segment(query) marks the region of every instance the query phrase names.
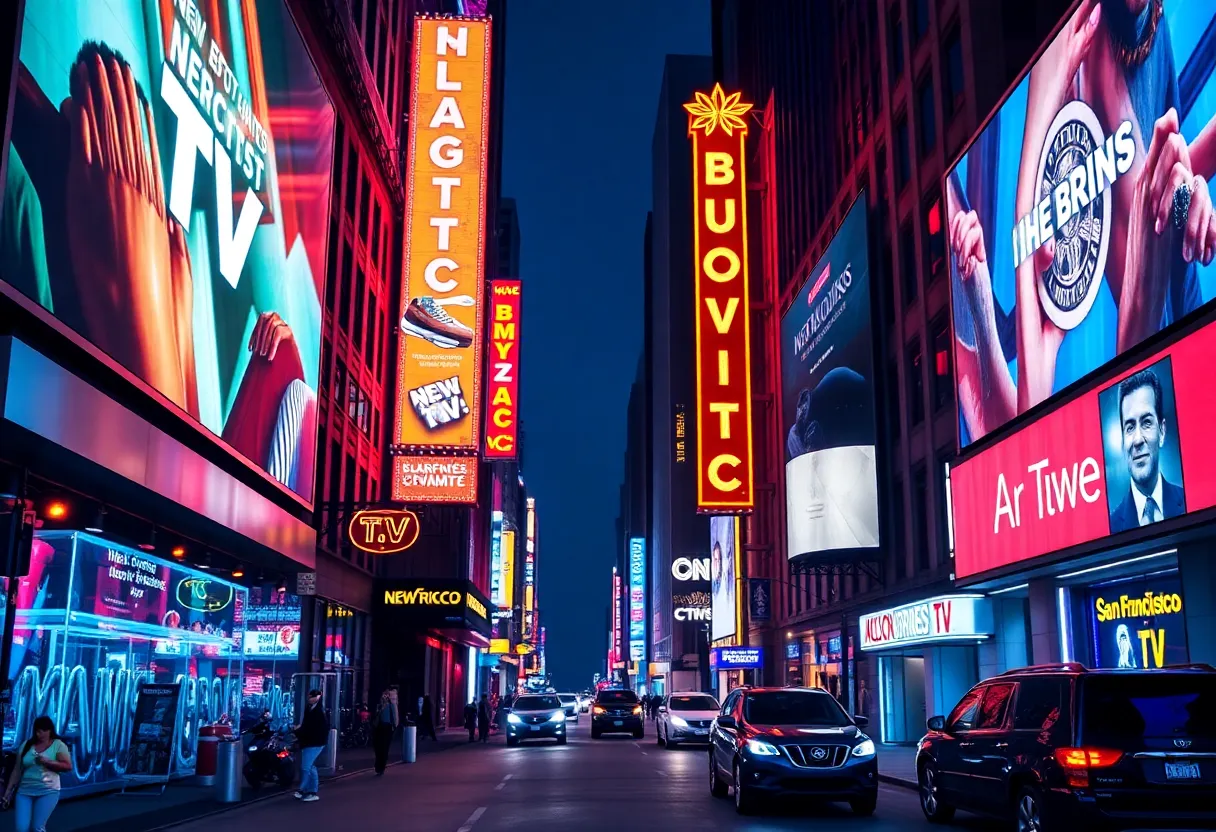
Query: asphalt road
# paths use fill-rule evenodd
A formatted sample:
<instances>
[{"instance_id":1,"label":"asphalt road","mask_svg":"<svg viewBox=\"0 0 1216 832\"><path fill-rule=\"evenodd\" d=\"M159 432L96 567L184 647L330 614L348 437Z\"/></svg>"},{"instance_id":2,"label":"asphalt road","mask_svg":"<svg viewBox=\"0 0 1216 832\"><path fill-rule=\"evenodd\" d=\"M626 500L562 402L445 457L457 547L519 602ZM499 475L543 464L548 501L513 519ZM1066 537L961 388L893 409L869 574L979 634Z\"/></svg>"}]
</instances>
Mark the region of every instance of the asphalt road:
<instances>
[{"instance_id":1,"label":"asphalt road","mask_svg":"<svg viewBox=\"0 0 1216 832\"><path fill-rule=\"evenodd\" d=\"M714 799L708 792L706 752L701 746L667 750L655 745L653 723L647 723L647 737L639 742L624 736L591 741L585 715L564 747L550 742L529 743L509 750L501 738L422 757L416 764L391 766L383 777L361 774L321 786L321 800L306 805L286 795L173 829L238 832L278 828L338 832L405 829L426 832L619 832L623 829L677 831L688 830L805 830L812 823L817 830L905 831L932 828L924 820L912 790L882 785L876 816L857 819L846 805L776 807L754 818L736 816L731 799ZM963 830L1007 829L1003 825L961 814L953 828Z\"/></svg>"}]
</instances>

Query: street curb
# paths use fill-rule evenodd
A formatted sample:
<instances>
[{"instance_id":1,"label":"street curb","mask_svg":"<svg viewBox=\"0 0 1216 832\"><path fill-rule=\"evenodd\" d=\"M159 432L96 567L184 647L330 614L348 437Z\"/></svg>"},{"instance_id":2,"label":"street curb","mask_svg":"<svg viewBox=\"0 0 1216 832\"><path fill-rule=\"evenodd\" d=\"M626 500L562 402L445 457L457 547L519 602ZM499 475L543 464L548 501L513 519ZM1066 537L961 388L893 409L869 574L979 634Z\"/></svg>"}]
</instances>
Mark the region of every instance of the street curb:
<instances>
[{"instance_id":1,"label":"street curb","mask_svg":"<svg viewBox=\"0 0 1216 832\"><path fill-rule=\"evenodd\" d=\"M915 791L919 791L919 786L917 782L901 777L879 773L878 776L879 781L888 784Z\"/></svg>"}]
</instances>

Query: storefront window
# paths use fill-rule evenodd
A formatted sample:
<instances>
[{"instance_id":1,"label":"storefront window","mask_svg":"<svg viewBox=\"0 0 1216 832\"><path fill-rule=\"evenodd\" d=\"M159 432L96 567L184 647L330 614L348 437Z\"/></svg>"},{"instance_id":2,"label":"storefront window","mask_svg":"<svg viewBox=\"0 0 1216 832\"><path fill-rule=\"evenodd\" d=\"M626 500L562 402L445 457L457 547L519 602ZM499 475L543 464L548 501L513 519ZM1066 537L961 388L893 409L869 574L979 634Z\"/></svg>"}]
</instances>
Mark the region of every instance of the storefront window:
<instances>
[{"instance_id":1,"label":"storefront window","mask_svg":"<svg viewBox=\"0 0 1216 832\"><path fill-rule=\"evenodd\" d=\"M19 582L10 679L14 698L4 726L4 749L12 749L29 737L34 718L48 714L72 748L73 770L64 775L65 790L121 781L130 758L131 731L139 687L143 683L181 683L181 690L174 727L170 777L186 776L194 772L199 727L227 720L239 731L246 589L221 579L84 533L64 531L36 534L29 574Z\"/></svg>"},{"instance_id":2,"label":"storefront window","mask_svg":"<svg viewBox=\"0 0 1216 832\"><path fill-rule=\"evenodd\" d=\"M1088 596L1094 666L1108 668L1154 668L1187 663L1189 659L1181 582L1177 572L1168 574L1130 579L1090 588Z\"/></svg>"},{"instance_id":3,"label":"storefront window","mask_svg":"<svg viewBox=\"0 0 1216 832\"><path fill-rule=\"evenodd\" d=\"M294 724L294 699L291 693L292 677L298 670L301 612L299 596L280 590L271 584L261 584L249 589L249 602L245 612L246 628L244 642L245 670L242 703L242 722L260 719L265 712L270 714L273 727L277 729Z\"/></svg>"}]
</instances>

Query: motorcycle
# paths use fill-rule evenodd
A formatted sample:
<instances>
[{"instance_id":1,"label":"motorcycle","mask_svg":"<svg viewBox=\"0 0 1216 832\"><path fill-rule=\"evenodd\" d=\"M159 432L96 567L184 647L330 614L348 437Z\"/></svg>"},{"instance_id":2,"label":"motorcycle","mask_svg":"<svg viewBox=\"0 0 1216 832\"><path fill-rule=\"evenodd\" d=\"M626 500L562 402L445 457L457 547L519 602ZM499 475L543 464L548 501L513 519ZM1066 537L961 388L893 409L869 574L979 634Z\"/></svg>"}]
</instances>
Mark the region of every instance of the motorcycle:
<instances>
[{"instance_id":1,"label":"motorcycle","mask_svg":"<svg viewBox=\"0 0 1216 832\"><path fill-rule=\"evenodd\" d=\"M256 789L265 783L276 783L286 788L293 784L296 766L288 743L284 737L272 729L268 712L259 722L241 734L251 736L251 742L247 749L247 759L243 771L246 780L252 789Z\"/></svg>"}]
</instances>

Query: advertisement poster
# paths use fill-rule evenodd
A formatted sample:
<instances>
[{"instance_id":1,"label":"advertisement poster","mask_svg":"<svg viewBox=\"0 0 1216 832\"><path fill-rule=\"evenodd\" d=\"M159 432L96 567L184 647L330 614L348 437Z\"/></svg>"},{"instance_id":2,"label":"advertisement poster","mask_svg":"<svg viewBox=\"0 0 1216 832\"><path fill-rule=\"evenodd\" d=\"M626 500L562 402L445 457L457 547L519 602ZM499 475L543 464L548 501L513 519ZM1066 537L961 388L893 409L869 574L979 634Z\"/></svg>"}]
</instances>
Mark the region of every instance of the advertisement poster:
<instances>
[{"instance_id":1,"label":"advertisement poster","mask_svg":"<svg viewBox=\"0 0 1216 832\"><path fill-rule=\"evenodd\" d=\"M125 773L128 777L149 778L168 778L172 768L173 748L181 689L180 683L143 683L139 687L132 726L129 755Z\"/></svg>"},{"instance_id":2,"label":"advertisement poster","mask_svg":"<svg viewBox=\"0 0 1216 832\"><path fill-rule=\"evenodd\" d=\"M879 520L875 454L876 433L872 349L870 280L865 193L858 197L821 260L815 265L781 321L782 424L785 435L786 518L789 558L833 550L871 548L879 546Z\"/></svg>"},{"instance_id":3,"label":"advertisement poster","mask_svg":"<svg viewBox=\"0 0 1216 832\"><path fill-rule=\"evenodd\" d=\"M710 517L711 557L711 580L712 616L711 639L735 638L737 629L736 600L736 551L738 519L733 516Z\"/></svg>"},{"instance_id":4,"label":"advertisement poster","mask_svg":"<svg viewBox=\"0 0 1216 832\"><path fill-rule=\"evenodd\" d=\"M1096 666L1106 668L1133 669L1156 668L1187 663L1189 659L1181 582L1176 574L1113 584L1091 590L1087 600L1092 618Z\"/></svg>"},{"instance_id":5,"label":"advertisement poster","mask_svg":"<svg viewBox=\"0 0 1216 832\"><path fill-rule=\"evenodd\" d=\"M244 610L245 629L244 642L244 653L247 658L281 658L296 657L299 651L301 610L299 597L293 594L270 589L264 586L255 586L249 590L249 601Z\"/></svg>"},{"instance_id":6,"label":"advertisement poster","mask_svg":"<svg viewBox=\"0 0 1216 832\"><path fill-rule=\"evenodd\" d=\"M1216 59L1201 36L1210 28L1216 8L1207 0L1163 0L1137 4L1084 0L1064 23L1063 28L946 177L946 235L949 243L960 448L993 431L1216 297L1216 226L1208 182L1216 172L1216 132L1207 130L1214 114L1211 78Z\"/></svg>"},{"instance_id":7,"label":"advertisement poster","mask_svg":"<svg viewBox=\"0 0 1216 832\"><path fill-rule=\"evenodd\" d=\"M771 579L749 579L749 620L753 623L764 623L771 620Z\"/></svg>"},{"instance_id":8,"label":"advertisement poster","mask_svg":"<svg viewBox=\"0 0 1216 832\"><path fill-rule=\"evenodd\" d=\"M629 579L629 661L645 661L646 640L645 613L645 575L646 571L645 540L641 538L630 538Z\"/></svg>"},{"instance_id":9,"label":"advertisement poster","mask_svg":"<svg viewBox=\"0 0 1216 832\"><path fill-rule=\"evenodd\" d=\"M491 301L489 345L491 351L486 391L487 409L484 456L488 459L515 459L518 434L518 419L522 282L517 280L493 280L491 284Z\"/></svg>"},{"instance_id":10,"label":"advertisement poster","mask_svg":"<svg viewBox=\"0 0 1216 832\"><path fill-rule=\"evenodd\" d=\"M498 606L509 610L513 609L515 597L514 590L515 579L516 531L512 529L504 529L502 537L502 558L501 599Z\"/></svg>"},{"instance_id":11,"label":"advertisement poster","mask_svg":"<svg viewBox=\"0 0 1216 832\"><path fill-rule=\"evenodd\" d=\"M0 264L5 282L303 499L312 499L321 320L334 127L334 112L287 9L277 0L224 4L139 0L26 2L0 233Z\"/></svg>"},{"instance_id":12,"label":"advertisement poster","mask_svg":"<svg viewBox=\"0 0 1216 832\"><path fill-rule=\"evenodd\" d=\"M407 195L397 388L397 414L394 444L405 448L438 447L478 451L483 277L491 31L490 20L418 18L414 22L413 74L405 172Z\"/></svg>"},{"instance_id":13,"label":"advertisement poster","mask_svg":"<svg viewBox=\"0 0 1216 832\"><path fill-rule=\"evenodd\" d=\"M1216 467L1216 444L1210 440L1209 415L1216 411L1216 387L1211 382L1212 355L1216 355L1216 323L1209 323L1112 378L1103 381L951 468L950 480L956 576L964 578L1077 545L1164 522L1216 505L1216 480L1200 475Z\"/></svg>"}]
</instances>

